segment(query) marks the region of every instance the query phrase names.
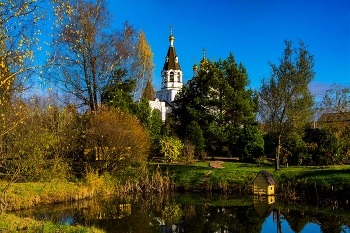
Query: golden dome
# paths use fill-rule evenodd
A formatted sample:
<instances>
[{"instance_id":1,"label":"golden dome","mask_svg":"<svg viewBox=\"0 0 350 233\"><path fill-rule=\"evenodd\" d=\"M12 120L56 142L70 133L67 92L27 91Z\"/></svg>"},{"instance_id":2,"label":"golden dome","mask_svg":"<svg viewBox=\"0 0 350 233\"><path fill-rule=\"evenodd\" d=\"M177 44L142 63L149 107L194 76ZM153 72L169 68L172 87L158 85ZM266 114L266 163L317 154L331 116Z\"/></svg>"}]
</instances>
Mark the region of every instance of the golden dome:
<instances>
[{"instance_id":1,"label":"golden dome","mask_svg":"<svg viewBox=\"0 0 350 233\"><path fill-rule=\"evenodd\" d=\"M202 66L203 68L203 65L208 63L208 62L205 57L205 55L202 60L201 60L199 64L201 68Z\"/></svg>"},{"instance_id":2,"label":"golden dome","mask_svg":"<svg viewBox=\"0 0 350 233\"><path fill-rule=\"evenodd\" d=\"M193 70L198 70L199 67L195 64L193 67Z\"/></svg>"}]
</instances>

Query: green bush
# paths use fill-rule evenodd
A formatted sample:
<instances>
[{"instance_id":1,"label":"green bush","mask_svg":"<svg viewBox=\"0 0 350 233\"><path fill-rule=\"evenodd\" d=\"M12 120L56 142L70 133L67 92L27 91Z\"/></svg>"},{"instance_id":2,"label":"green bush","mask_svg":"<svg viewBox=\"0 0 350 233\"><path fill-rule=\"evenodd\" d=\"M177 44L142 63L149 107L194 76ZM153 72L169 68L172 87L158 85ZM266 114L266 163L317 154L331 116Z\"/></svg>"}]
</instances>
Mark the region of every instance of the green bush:
<instances>
[{"instance_id":1,"label":"green bush","mask_svg":"<svg viewBox=\"0 0 350 233\"><path fill-rule=\"evenodd\" d=\"M239 137L236 146L237 150L238 148L238 153L240 157L252 161L256 158L258 158L264 155L264 143L263 134L257 126L249 125L242 128L244 129L239 130Z\"/></svg>"},{"instance_id":2,"label":"green bush","mask_svg":"<svg viewBox=\"0 0 350 233\"><path fill-rule=\"evenodd\" d=\"M314 142L309 143L305 143L298 133L293 133L287 142L282 148L281 161L284 164L288 163L291 165L321 165L338 164L343 161L347 159L349 154L347 148L346 142L340 144L337 137L328 129L317 129L314 135L315 135Z\"/></svg>"},{"instance_id":3,"label":"green bush","mask_svg":"<svg viewBox=\"0 0 350 233\"><path fill-rule=\"evenodd\" d=\"M281 162L285 164L287 163L291 165L303 165L310 164L312 161L312 154L313 152L309 150L308 146L303 140L298 133L294 132L296 133L292 133L289 139L281 151L282 152L281 157Z\"/></svg>"},{"instance_id":4,"label":"green bush","mask_svg":"<svg viewBox=\"0 0 350 233\"><path fill-rule=\"evenodd\" d=\"M318 131L317 136L316 141L319 147L319 149L324 149L332 154L338 154L339 150L339 141L335 134L332 133L329 128L325 128Z\"/></svg>"},{"instance_id":5,"label":"green bush","mask_svg":"<svg viewBox=\"0 0 350 233\"><path fill-rule=\"evenodd\" d=\"M166 162L176 162L178 159L182 149L184 145L183 144L178 138L172 137L165 137L160 140L161 147L161 151L163 155Z\"/></svg>"}]
</instances>

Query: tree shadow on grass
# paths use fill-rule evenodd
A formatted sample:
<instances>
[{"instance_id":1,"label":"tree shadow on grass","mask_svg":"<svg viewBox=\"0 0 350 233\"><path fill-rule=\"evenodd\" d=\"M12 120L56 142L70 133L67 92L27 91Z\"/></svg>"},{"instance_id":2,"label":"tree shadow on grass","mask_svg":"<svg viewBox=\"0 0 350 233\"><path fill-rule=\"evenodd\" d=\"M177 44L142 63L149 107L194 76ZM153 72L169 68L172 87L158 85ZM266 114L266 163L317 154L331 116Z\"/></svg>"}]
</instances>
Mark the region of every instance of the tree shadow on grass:
<instances>
[{"instance_id":1,"label":"tree shadow on grass","mask_svg":"<svg viewBox=\"0 0 350 233\"><path fill-rule=\"evenodd\" d=\"M349 175L349 180L350 178L350 167L349 169L335 170L322 170L322 169L314 171L316 170L314 170L312 171L302 170L295 176L299 177L305 177L305 178L318 176L331 177L335 176L340 175L346 174Z\"/></svg>"}]
</instances>

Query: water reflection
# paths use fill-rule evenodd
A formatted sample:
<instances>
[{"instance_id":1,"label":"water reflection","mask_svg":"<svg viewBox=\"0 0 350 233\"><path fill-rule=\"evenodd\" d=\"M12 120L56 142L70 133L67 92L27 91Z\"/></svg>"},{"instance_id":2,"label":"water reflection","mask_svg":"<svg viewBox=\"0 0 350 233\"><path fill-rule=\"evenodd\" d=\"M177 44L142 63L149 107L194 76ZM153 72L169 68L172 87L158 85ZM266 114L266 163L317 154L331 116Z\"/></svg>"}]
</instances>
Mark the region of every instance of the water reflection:
<instances>
[{"instance_id":1,"label":"water reflection","mask_svg":"<svg viewBox=\"0 0 350 233\"><path fill-rule=\"evenodd\" d=\"M108 232L146 232L155 233L206 232L211 233L218 232L222 233L237 232L349 232L350 218L350 211L343 209L334 210L327 208L322 209L297 203L293 205L287 205L276 202L275 198L267 197L224 197L216 196L207 198L189 195L135 197L123 198L106 198L98 200L83 201L67 204L47 207L39 210L18 212L19 215L34 217L61 223L85 225L93 225Z\"/></svg>"}]
</instances>

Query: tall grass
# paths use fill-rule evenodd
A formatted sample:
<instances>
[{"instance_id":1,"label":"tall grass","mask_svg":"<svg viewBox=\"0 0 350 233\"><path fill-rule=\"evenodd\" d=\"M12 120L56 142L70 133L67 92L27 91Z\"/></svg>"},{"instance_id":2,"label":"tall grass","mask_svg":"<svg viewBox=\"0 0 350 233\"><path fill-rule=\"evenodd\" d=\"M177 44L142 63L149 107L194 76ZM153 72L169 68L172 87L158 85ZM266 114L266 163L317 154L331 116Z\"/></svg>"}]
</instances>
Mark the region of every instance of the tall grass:
<instances>
[{"instance_id":1,"label":"tall grass","mask_svg":"<svg viewBox=\"0 0 350 233\"><path fill-rule=\"evenodd\" d=\"M117 194L143 193L162 193L176 190L176 186L170 182L170 177L168 171L164 172L157 166L156 170L150 171L145 165L137 176L137 179L130 179L123 180L119 180L116 191Z\"/></svg>"}]
</instances>

